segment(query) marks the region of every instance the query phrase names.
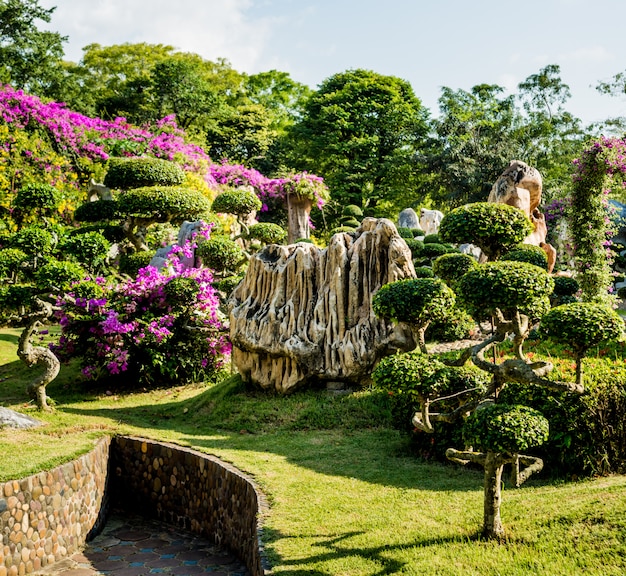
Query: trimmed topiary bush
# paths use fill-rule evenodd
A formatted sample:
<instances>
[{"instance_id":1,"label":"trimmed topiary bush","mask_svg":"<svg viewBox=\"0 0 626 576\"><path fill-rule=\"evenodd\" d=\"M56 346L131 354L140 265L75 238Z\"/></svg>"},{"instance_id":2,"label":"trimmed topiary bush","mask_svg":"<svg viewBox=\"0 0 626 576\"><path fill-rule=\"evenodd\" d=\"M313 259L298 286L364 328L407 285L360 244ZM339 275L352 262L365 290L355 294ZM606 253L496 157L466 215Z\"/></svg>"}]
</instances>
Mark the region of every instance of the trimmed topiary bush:
<instances>
[{"instance_id":1,"label":"trimmed topiary bush","mask_svg":"<svg viewBox=\"0 0 626 576\"><path fill-rule=\"evenodd\" d=\"M56 244L56 239L50 231L36 226L29 226L17 232L10 238L9 242L10 246L21 250L30 256L39 257L51 253Z\"/></svg>"},{"instance_id":2,"label":"trimmed topiary bush","mask_svg":"<svg viewBox=\"0 0 626 576\"><path fill-rule=\"evenodd\" d=\"M495 314L497 308L507 316L516 310L532 318L539 318L550 308L549 297L554 287L554 281L547 272L531 264L512 261L486 262L474 268L461 277L456 286L457 293L463 305L471 316L480 320L486 319Z\"/></svg>"},{"instance_id":3,"label":"trimmed topiary bush","mask_svg":"<svg viewBox=\"0 0 626 576\"><path fill-rule=\"evenodd\" d=\"M96 200L98 201L84 203L77 208L74 213L74 219L79 222L96 222L113 220L119 218L120 218L117 201L113 200Z\"/></svg>"},{"instance_id":4,"label":"trimmed topiary bush","mask_svg":"<svg viewBox=\"0 0 626 576\"><path fill-rule=\"evenodd\" d=\"M353 218L358 219L363 217L363 212L361 208L356 205L348 205L343 208L342 213L343 216L348 216Z\"/></svg>"},{"instance_id":5,"label":"trimmed topiary bush","mask_svg":"<svg viewBox=\"0 0 626 576\"><path fill-rule=\"evenodd\" d=\"M155 251L151 250L143 251L131 253L125 253L120 256L119 265L119 269L121 273L129 275L133 278L136 277L139 270L148 266L155 255Z\"/></svg>"},{"instance_id":6,"label":"trimmed topiary bush","mask_svg":"<svg viewBox=\"0 0 626 576\"><path fill-rule=\"evenodd\" d=\"M249 227L249 229L247 237L251 239L256 239L266 244L281 244L287 237L287 232L279 225L267 222L255 224Z\"/></svg>"},{"instance_id":7,"label":"trimmed topiary bush","mask_svg":"<svg viewBox=\"0 0 626 576\"><path fill-rule=\"evenodd\" d=\"M261 209L262 205L261 201L252 190L244 189L224 191L216 197L212 205L212 211L216 213L227 213L242 217Z\"/></svg>"},{"instance_id":8,"label":"trimmed topiary bush","mask_svg":"<svg viewBox=\"0 0 626 576\"><path fill-rule=\"evenodd\" d=\"M246 257L244 251L237 243L227 236L219 235L215 235L197 246L196 253L202 260L204 265L215 270L220 272L229 271L235 271L245 261Z\"/></svg>"},{"instance_id":9,"label":"trimmed topiary bush","mask_svg":"<svg viewBox=\"0 0 626 576\"><path fill-rule=\"evenodd\" d=\"M407 227L398 227L397 229L398 233L402 238L407 239L412 239L414 238L412 229Z\"/></svg>"},{"instance_id":10,"label":"trimmed topiary bush","mask_svg":"<svg viewBox=\"0 0 626 576\"><path fill-rule=\"evenodd\" d=\"M104 186L115 189L128 190L133 188L159 186L180 186L185 180L185 172L179 165L174 162L158 158L143 157L139 158L113 158L109 160L108 170L104 179Z\"/></svg>"},{"instance_id":11,"label":"trimmed topiary bush","mask_svg":"<svg viewBox=\"0 0 626 576\"><path fill-rule=\"evenodd\" d=\"M463 424L463 437L466 444L479 451L512 454L523 453L529 449L541 445L548 439L549 431L549 422L541 413L527 406L490 403L473 411Z\"/></svg>"},{"instance_id":12,"label":"trimmed topiary bush","mask_svg":"<svg viewBox=\"0 0 626 576\"><path fill-rule=\"evenodd\" d=\"M433 271L435 275L443 280L447 285L452 287L464 274L478 266L477 261L470 255L462 253L449 253L437 257L433 262Z\"/></svg>"},{"instance_id":13,"label":"trimmed topiary bush","mask_svg":"<svg viewBox=\"0 0 626 576\"><path fill-rule=\"evenodd\" d=\"M84 279L87 275L87 271L82 267L74 262L66 261L50 260L38 270L35 276L35 284L37 289L41 292L66 292L70 290L71 285Z\"/></svg>"},{"instance_id":14,"label":"trimmed topiary bush","mask_svg":"<svg viewBox=\"0 0 626 576\"><path fill-rule=\"evenodd\" d=\"M18 189L13 205L24 211L37 211L43 214L50 213L58 206L60 198L59 193L55 187L46 183L31 183L23 186Z\"/></svg>"},{"instance_id":15,"label":"trimmed topiary bush","mask_svg":"<svg viewBox=\"0 0 626 576\"><path fill-rule=\"evenodd\" d=\"M193 220L200 219L208 214L210 207L210 202L201 192L187 188L173 187L160 187L145 187L133 189L123 193L118 198L119 212L125 215L154 219L158 221L179 223L185 220Z\"/></svg>"},{"instance_id":16,"label":"trimmed topiary bush","mask_svg":"<svg viewBox=\"0 0 626 576\"><path fill-rule=\"evenodd\" d=\"M434 274L432 268L427 266L419 266L415 268L415 274L417 278L433 278Z\"/></svg>"},{"instance_id":17,"label":"trimmed topiary bush","mask_svg":"<svg viewBox=\"0 0 626 576\"><path fill-rule=\"evenodd\" d=\"M346 226L354 228L358 228L361 224L360 221L355 218L351 217L343 217L339 220L342 226Z\"/></svg>"},{"instance_id":18,"label":"trimmed topiary bush","mask_svg":"<svg viewBox=\"0 0 626 576\"><path fill-rule=\"evenodd\" d=\"M548 269L548 260L546 252L538 246L527 244L521 244L506 252L501 258L501 260L525 262L533 264L546 270Z\"/></svg>"},{"instance_id":19,"label":"trimmed topiary bush","mask_svg":"<svg viewBox=\"0 0 626 576\"><path fill-rule=\"evenodd\" d=\"M111 246L110 242L100 233L95 231L79 234L72 235L63 242L62 249L63 252L73 257L81 264L91 271L96 271L104 264Z\"/></svg>"},{"instance_id":20,"label":"trimmed topiary bush","mask_svg":"<svg viewBox=\"0 0 626 576\"><path fill-rule=\"evenodd\" d=\"M427 328L425 335L427 341L444 342L452 342L467 339L471 337L477 327L476 323L468 313L456 306L449 311L449 313L444 320L433 320Z\"/></svg>"},{"instance_id":21,"label":"trimmed topiary bush","mask_svg":"<svg viewBox=\"0 0 626 576\"><path fill-rule=\"evenodd\" d=\"M29 259L27 254L18 248L6 248L0 250L0 278L15 278Z\"/></svg>"},{"instance_id":22,"label":"trimmed topiary bush","mask_svg":"<svg viewBox=\"0 0 626 576\"><path fill-rule=\"evenodd\" d=\"M563 276L554 276L554 287L553 294L556 296L573 296L580 290L580 286L578 282L575 278Z\"/></svg>"},{"instance_id":23,"label":"trimmed topiary bush","mask_svg":"<svg viewBox=\"0 0 626 576\"><path fill-rule=\"evenodd\" d=\"M426 244L442 244L439 234L429 234L425 236L424 237L423 242Z\"/></svg>"},{"instance_id":24,"label":"trimmed topiary bush","mask_svg":"<svg viewBox=\"0 0 626 576\"><path fill-rule=\"evenodd\" d=\"M432 258L430 259L436 258L444 254L455 253L459 250L441 244L435 243L425 243L419 253L419 257Z\"/></svg>"},{"instance_id":25,"label":"trimmed topiary bush","mask_svg":"<svg viewBox=\"0 0 626 576\"><path fill-rule=\"evenodd\" d=\"M355 232L355 228L354 228L347 226L341 226L331 230L331 236L340 233L351 233Z\"/></svg>"},{"instance_id":26,"label":"trimmed topiary bush","mask_svg":"<svg viewBox=\"0 0 626 576\"><path fill-rule=\"evenodd\" d=\"M458 244L469 243L478 246L490 260L495 260L510 247L520 243L533 231L533 225L527 216L519 209L505 204L484 202L465 205L455 209L443 217L439 230L439 236L444 241Z\"/></svg>"},{"instance_id":27,"label":"trimmed topiary bush","mask_svg":"<svg viewBox=\"0 0 626 576\"><path fill-rule=\"evenodd\" d=\"M424 246L423 242L414 238L408 238L404 240L411 251L412 257L414 259L421 256L421 252Z\"/></svg>"}]
</instances>

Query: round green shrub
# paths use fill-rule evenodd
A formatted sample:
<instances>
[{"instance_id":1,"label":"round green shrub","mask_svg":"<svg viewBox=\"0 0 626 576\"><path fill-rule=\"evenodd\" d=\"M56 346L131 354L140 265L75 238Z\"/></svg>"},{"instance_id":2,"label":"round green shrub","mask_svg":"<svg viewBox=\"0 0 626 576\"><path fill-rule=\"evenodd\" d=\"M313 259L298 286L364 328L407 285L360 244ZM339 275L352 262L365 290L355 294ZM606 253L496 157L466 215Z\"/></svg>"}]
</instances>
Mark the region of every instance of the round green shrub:
<instances>
[{"instance_id":1,"label":"round green shrub","mask_svg":"<svg viewBox=\"0 0 626 576\"><path fill-rule=\"evenodd\" d=\"M145 187L129 190L119 195L118 200L119 213L127 215L149 218L154 218L158 221L167 221L178 223L184 220L199 220L208 214L210 207L210 201L199 191L187 188L175 187L160 187Z\"/></svg>"},{"instance_id":2,"label":"round green shrub","mask_svg":"<svg viewBox=\"0 0 626 576\"><path fill-rule=\"evenodd\" d=\"M10 239L10 246L21 250L30 256L42 256L50 253L56 244L56 238L48 230L35 226L29 226L15 233Z\"/></svg>"},{"instance_id":3,"label":"round green shrub","mask_svg":"<svg viewBox=\"0 0 626 576\"><path fill-rule=\"evenodd\" d=\"M136 277L139 269L144 268L150 264L150 262L155 255L155 251L149 250L145 251L129 253L125 253L120 256L119 263L119 271L132 277Z\"/></svg>"},{"instance_id":4,"label":"round green shrub","mask_svg":"<svg viewBox=\"0 0 626 576\"><path fill-rule=\"evenodd\" d=\"M212 205L212 211L216 213L226 213L240 216L244 216L261 209L262 205L261 201L258 197L252 190L244 189L224 191L216 197Z\"/></svg>"},{"instance_id":5,"label":"round green shrub","mask_svg":"<svg viewBox=\"0 0 626 576\"><path fill-rule=\"evenodd\" d=\"M580 290L580 286L577 280L574 278L563 276L554 276L554 289L553 294L556 296L573 296Z\"/></svg>"},{"instance_id":6,"label":"round green shrub","mask_svg":"<svg viewBox=\"0 0 626 576\"><path fill-rule=\"evenodd\" d=\"M267 222L259 223L250 226L249 231L248 238L256 239L266 244L278 244L283 242L287 237L287 232L279 225Z\"/></svg>"},{"instance_id":7,"label":"round green shrub","mask_svg":"<svg viewBox=\"0 0 626 576\"><path fill-rule=\"evenodd\" d=\"M426 244L440 244L442 243L438 234L429 234L424 237L423 242Z\"/></svg>"},{"instance_id":8,"label":"round green shrub","mask_svg":"<svg viewBox=\"0 0 626 576\"><path fill-rule=\"evenodd\" d=\"M621 339L624 334L624 322L617 312L604 305L586 302L575 302L558 306L542 317L540 327L540 334L557 342L571 346L580 358L589 348L603 341Z\"/></svg>"},{"instance_id":9,"label":"round green shrub","mask_svg":"<svg viewBox=\"0 0 626 576\"><path fill-rule=\"evenodd\" d=\"M83 226L70 232L70 236L79 235L91 232L98 232L102 234L106 240L112 244L121 242L125 237L123 228L119 225L91 225L87 226Z\"/></svg>"},{"instance_id":10,"label":"round green shrub","mask_svg":"<svg viewBox=\"0 0 626 576\"><path fill-rule=\"evenodd\" d=\"M74 219L78 222L96 222L112 220L120 218L117 201L113 200L98 200L93 202L87 202L77 207L74 213Z\"/></svg>"},{"instance_id":11,"label":"round green shrub","mask_svg":"<svg viewBox=\"0 0 626 576\"><path fill-rule=\"evenodd\" d=\"M0 250L0 277L10 277L18 273L22 267L28 260L28 255L23 251L17 248L5 248Z\"/></svg>"},{"instance_id":12,"label":"round green shrub","mask_svg":"<svg viewBox=\"0 0 626 576\"><path fill-rule=\"evenodd\" d=\"M415 268L415 274L417 278L433 278L434 276L433 270L431 267L427 266L420 266Z\"/></svg>"},{"instance_id":13,"label":"round green shrub","mask_svg":"<svg viewBox=\"0 0 626 576\"><path fill-rule=\"evenodd\" d=\"M49 261L36 272L35 279L35 284L38 290L42 292L66 292L70 290L72 284L83 280L87 275L87 271L79 265L70 261L59 261L54 259Z\"/></svg>"},{"instance_id":14,"label":"round green shrub","mask_svg":"<svg viewBox=\"0 0 626 576\"><path fill-rule=\"evenodd\" d=\"M529 218L520 209L504 204L482 202L466 205L455 209L444 216L439 229L439 235L442 241L459 244L470 243L479 247L488 258L492 260L496 259L508 248L522 242L533 230L533 226Z\"/></svg>"},{"instance_id":15,"label":"round green shrub","mask_svg":"<svg viewBox=\"0 0 626 576\"><path fill-rule=\"evenodd\" d=\"M421 256L421 252L424 246L423 242L414 238L408 238L404 240L411 251L412 257L413 259Z\"/></svg>"},{"instance_id":16,"label":"round green shrub","mask_svg":"<svg viewBox=\"0 0 626 576\"><path fill-rule=\"evenodd\" d=\"M71 288L71 292L75 298L87 300L94 299L99 299L103 297L105 292L103 287L93 280L86 280L75 284Z\"/></svg>"},{"instance_id":17,"label":"round green shrub","mask_svg":"<svg viewBox=\"0 0 626 576\"><path fill-rule=\"evenodd\" d=\"M478 266L477 261L470 255L462 253L448 253L437 257L433 262L433 271L435 275L443 280L447 285L451 286L470 270Z\"/></svg>"},{"instance_id":18,"label":"round green shrub","mask_svg":"<svg viewBox=\"0 0 626 576\"><path fill-rule=\"evenodd\" d=\"M445 254L454 253L458 253L458 250L441 244L435 243L425 243L420 251L419 256L429 258L436 258Z\"/></svg>"},{"instance_id":19,"label":"round green shrub","mask_svg":"<svg viewBox=\"0 0 626 576\"><path fill-rule=\"evenodd\" d=\"M486 262L472 269L460 278L456 285L456 291L469 314L475 318L481 320L492 316L498 308L507 316L516 309L521 313L533 318L540 318L549 308L549 297L554 287L554 281L545 270L528 263L512 261Z\"/></svg>"},{"instance_id":20,"label":"round green shrub","mask_svg":"<svg viewBox=\"0 0 626 576\"><path fill-rule=\"evenodd\" d=\"M232 292L239 284L243 279L244 275L233 275L222 279L216 282L215 286L217 290L221 292L228 298Z\"/></svg>"},{"instance_id":21,"label":"round green shrub","mask_svg":"<svg viewBox=\"0 0 626 576\"><path fill-rule=\"evenodd\" d=\"M142 157L140 158L110 158L108 166L108 170L104 179L104 185L110 188L128 190L133 188L159 186L179 186L185 181L185 172L179 165L172 161L156 158Z\"/></svg>"},{"instance_id":22,"label":"round green shrub","mask_svg":"<svg viewBox=\"0 0 626 576\"><path fill-rule=\"evenodd\" d=\"M361 224L360 221L352 217L342 217L340 220L342 226L346 226L354 228L358 228Z\"/></svg>"},{"instance_id":23,"label":"round green shrub","mask_svg":"<svg viewBox=\"0 0 626 576\"><path fill-rule=\"evenodd\" d=\"M414 238L412 229L407 227L398 227L397 229L398 233L402 238L407 239L412 239Z\"/></svg>"},{"instance_id":24,"label":"round green shrub","mask_svg":"<svg viewBox=\"0 0 626 576\"><path fill-rule=\"evenodd\" d=\"M331 230L331 236L341 233L351 233L355 232L355 228L347 226L341 226Z\"/></svg>"},{"instance_id":25,"label":"round green shrub","mask_svg":"<svg viewBox=\"0 0 626 576\"><path fill-rule=\"evenodd\" d=\"M445 319L437 319L432 321L427 328L425 335L426 340L438 342L453 342L470 338L476 327L476 323L468 313L456 306L447 312Z\"/></svg>"},{"instance_id":26,"label":"round green shrub","mask_svg":"<svg viewBox=\"0 0 626 576\"><path fill-rule=\"evenodd\" d=\"M77 261L85 266L90 270L97 269L105 260L111 247L110 242L99 232L94 231L81 234L76 234L72 235L63 242L62 251L74 257Z\"/></svg>"},{"instance_id":27,"label":"round green shrub","mask_svg":"<svg viewBox=\"0 0 626 576\"><path fill-rule=\"evenodd\" d=\"M363 212L361 208L356 205L348 205L343 208L342 213L343 216L348 216L353 218L358 219L363 217Z\"/></svg>"},{"instance_id":28,"label":"round green shrub","mask_svg":"<svg viewBox=\"0 0 626 576\"><path fill-rule=\"evenodd\" d=\"M527 406L519 405L497 404L493 403L477 409L467 418L463 426L463 437L467 445L471 446L476 450L510 454L518 454L540 445L548 439L549 431L549 424L547 419L539 412Z\"/></svg>"},{"instance_id":29,"label":"round green shrub","mask_svg":"<svg viewBox=\"0 0 626 576\"><path fill-rule=\"evenodd\" d=\"M196 253L202 260L204 265L217 271L236 270L245 260L245 255L241 247L229 237L225 236L216 235L199 244Z\"/></svg>"},{"instance_id":30,"label":"round green shrub","mask_svg":"<svg viewBox=\"0 0 626 576\"><path fill-rule=\"evenodd\" d=\"M176 312L193 306L197 302L197 298L200 291L200 287L197 281L192 278L179 276L171 279L164 287L164 292L168 302Z\"/></svg>"},{"instance_id":31,"label":"round green shrub","mask_svg":"<svg viewBox=\"0 0 626 576\"><path fill-rule=\"evenodd\" d=\"M506 252L501 258L501 260L525 262L533 264L546 270L548 269L548 260L546 252L538 246L527 244L521 244Z\"/></svg>"},{"instance_id":32,"label":"round green shrub","mask_svg":"<svg viewBox=\"0 0 626 576\"><path fill-rule=\"evenodd\" d=\"M418 237L424 237L425 235L424 231L420 228L413 228L412 230L414 239L415 238Z\"/></svg>"},{"instance_id":33,"label":"round green shrub","mask_svg":"<svg viewBox=\"0 0 626 576\"><path fill-rule=\"evenodd\" d=\"M59 203L59 192L52 185L45 183L31 183L23 186L18 189L14 202L14 206L21 209L32 210L42 210L49 213L55 209Z\"/></svg>"},{"instance_id":34,"label":"round green shrub","mask_svg":"<svg viewBox=\"0 0 626 576\"><path fill-rule=\"evenodd\" d=\"M439 318L443 319L454 305L455 301L455 296L451 289L439 279L433 278L414 278L401 280L384 285L374 296L372 302L373 311L377 316L395 321L419 325Z\"/></svg>"}]
</instances>

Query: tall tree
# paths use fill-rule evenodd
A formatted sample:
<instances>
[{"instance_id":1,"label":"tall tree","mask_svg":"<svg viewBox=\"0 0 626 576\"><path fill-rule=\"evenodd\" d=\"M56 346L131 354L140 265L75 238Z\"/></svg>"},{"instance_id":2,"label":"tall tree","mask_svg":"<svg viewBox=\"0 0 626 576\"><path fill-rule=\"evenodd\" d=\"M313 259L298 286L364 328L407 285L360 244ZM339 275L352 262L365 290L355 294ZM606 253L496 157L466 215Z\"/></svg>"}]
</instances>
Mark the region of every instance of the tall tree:
<instances>
[{"instance_id":1,"label":"tall tree","mask_svg":"<svg viewBox=\"0 0 626 576\"><path fill-rule=\"evenodd\" d=\"M63 55L63 43L68 39L55 32L38 30L39 22L50 22L54 8L46 9L38 5L40 0L0 0L0 82L41 95L47 95L49 87L57 81L60 74L60 65Z\"/></svg>"},{"instance_id":2,"label":"tall tree","mask_svg":"<svg viewBox=\"0 0 626 576\"><path fill-rule=\"evenodd\" d=\"M335 206L359 205L372 215L386 216L394 214L414 202L418 193L420 174L414 159L426 136L428 114L407 81L391 76L384 76L371 71L356 69L337 74L326 79L306 103L302 119L294 127L293 134L299 151L304 155L297 169L310 171L322 176L329 187Z\"/></svg>"}]
</instances>

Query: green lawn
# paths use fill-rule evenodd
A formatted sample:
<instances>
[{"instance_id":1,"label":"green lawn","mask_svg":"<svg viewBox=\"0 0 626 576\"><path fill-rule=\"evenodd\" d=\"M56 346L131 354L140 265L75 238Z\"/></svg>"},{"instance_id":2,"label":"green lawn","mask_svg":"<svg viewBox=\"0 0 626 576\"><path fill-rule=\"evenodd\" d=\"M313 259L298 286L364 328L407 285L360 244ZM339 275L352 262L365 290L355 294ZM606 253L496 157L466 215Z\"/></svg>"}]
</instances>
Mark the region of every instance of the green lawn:
<instances>
[{"instance_id":1,"label":"green lawn","mask_svg":"<svg viewBox=\"0 0 626 576\"><path fill-rule=\"evenodd\" d=\"M57 404L53 413L39 415L28 402L24 390L30 372L14 358L18 330L0 330L0 404L45 419L45 427L23 432L0 430L0 481L19 477L53 466L89 449L101 434L128 433L181 443L221 457L253 476L269 498L270 512L265 521L264 541L274 575L338 576L342 575L379 576L391 574L430 575L621 575L626 573L626 475L565 483L536 478L517 490L505 487L502 513L509 540L501 544L474 539L482 521L482 473L452 465L425 463L411 455L406 438L392 427L385 397L368 390L348 395L335 395L319 390L280 397L246 391L235 376L211 387L199 384L175 388L132 392L80 383L74 368L66 366L47 391Z\"/></svg>"}]
</instances>

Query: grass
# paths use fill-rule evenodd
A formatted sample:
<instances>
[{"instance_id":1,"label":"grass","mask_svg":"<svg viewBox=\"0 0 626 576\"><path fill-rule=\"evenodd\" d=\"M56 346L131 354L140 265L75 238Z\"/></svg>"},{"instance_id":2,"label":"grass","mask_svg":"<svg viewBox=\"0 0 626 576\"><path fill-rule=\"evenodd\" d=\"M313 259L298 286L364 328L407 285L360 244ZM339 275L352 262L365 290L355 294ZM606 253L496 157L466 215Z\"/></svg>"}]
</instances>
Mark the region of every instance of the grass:
<instances>
[{"instance_id":1,"label":"grass","mask_svg":"<svg viewBox=\"0 0 626 576\"><path fill-rule=\"evenodd\" d=\"M0 481L16 478L56 465L90 449L102 434L128 433L181 443L221 457L253 476L268 496L271 508L265 522L264 539L273 574L321 576L446 575L617 575L626 573L626 476L616 476L566 483L535 478L518 490L505 488L502 514L509 536L505 543L484 542L474 538L482 521L482 474L475 470L421 461L411 455L406 438L391 426L391 418L385 397L368 390L346 395L309 391L284 397L246 390L236 376L212 386L197 384L164 389L133 391L81 384L75 367L64 367L58 379L47 388L57 405L52 414L37 414L23 392L31 372L14 357L18 330L0 330L0 404L41 418L47 425L28 431L0 430Z\"/></svg>"}]
</instances>

